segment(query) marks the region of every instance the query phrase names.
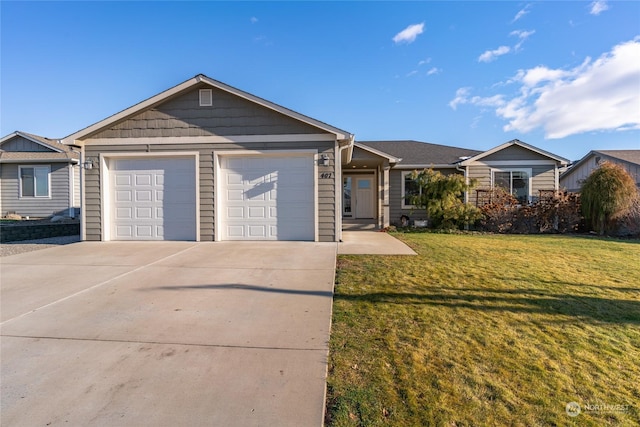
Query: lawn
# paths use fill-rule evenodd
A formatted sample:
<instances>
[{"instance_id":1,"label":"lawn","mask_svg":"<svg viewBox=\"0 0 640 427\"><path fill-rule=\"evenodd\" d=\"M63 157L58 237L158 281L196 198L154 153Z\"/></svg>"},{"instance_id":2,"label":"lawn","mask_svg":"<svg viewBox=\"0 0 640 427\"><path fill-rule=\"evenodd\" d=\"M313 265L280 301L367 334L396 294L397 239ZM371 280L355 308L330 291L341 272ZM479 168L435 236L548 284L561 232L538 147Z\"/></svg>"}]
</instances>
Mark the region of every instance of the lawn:
<instances>
[{"instance_id":1,"label":"lawn","mask_svg":"<svg viewBox=\"0 0 640 427\"><path fill-rule=\"evenodd\" d=\"M330 347L327 407L327 426L457 426L640 425L640 242L561 236L467 235L421 233L395 235L414 249L419 256L339 256ZM574 417L567 416L567 403L577 401L582 412Z\"/></svg>"}]
</instances>

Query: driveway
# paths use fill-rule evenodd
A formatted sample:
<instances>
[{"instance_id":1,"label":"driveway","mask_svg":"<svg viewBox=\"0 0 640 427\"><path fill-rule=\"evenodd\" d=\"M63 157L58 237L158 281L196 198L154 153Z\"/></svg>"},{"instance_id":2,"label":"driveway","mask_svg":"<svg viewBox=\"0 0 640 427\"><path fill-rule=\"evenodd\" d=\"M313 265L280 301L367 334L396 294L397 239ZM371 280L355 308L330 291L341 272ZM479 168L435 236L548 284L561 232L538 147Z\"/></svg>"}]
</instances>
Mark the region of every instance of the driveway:
<instances>
[{"instance_id":1,"label":"driveway","mask_svg":"<svg viewBox=\"0 0 640 427\"><path fill-rule=\"evenodd\" d=\"M0 425L205 426L313 426L322 424L336 249L336 243L277 242L207 243L171 242L84 242L1 258L1 349L2 353Z\"/></svg>"}]
</instances>

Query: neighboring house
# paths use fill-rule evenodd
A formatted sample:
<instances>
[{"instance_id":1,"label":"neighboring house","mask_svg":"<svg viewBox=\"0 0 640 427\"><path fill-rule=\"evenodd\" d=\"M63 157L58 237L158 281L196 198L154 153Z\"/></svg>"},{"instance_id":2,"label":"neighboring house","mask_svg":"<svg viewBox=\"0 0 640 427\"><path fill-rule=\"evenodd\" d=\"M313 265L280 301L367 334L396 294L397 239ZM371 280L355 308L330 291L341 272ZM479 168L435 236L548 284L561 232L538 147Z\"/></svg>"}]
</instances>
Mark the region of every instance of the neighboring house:
<instances>
[{"instance_id":1,"label":"neighboring house","mask_svg":"<svg viewBox=\"0 0 640 427\"><path fill-rule=\"evenodd\" d=\"M75 217L80 207L80 182L78 161L79 155L73 152L70 147L54 140L23 132L17 131L0 139L0 212L3 216L12 213L25 217L43 218L55 215L71 216Z\"/></svg>"},{"instance_id":2,"label":"neighboring house","mask_svg":"<svg viewBox=\"0 0 640 427\"><path fill-rule=\"evenodd\" d=\"M244 240L299 240L332 242L341 240L343 219L371 219L381 228L400 222L403 215L421 216L406 204L406 196L420 191L410 175L413 170L432 167L445 173L459 173L477 179L485 190L502 184L525 201L535 200L539 190L558 190L558 168L569 163L564 159L515 140L485 152L412 141L355 141L352 134L202 75L197 76L73 134L61 141L82 150L83 178L82 240L179 240L204 241ZM473 203L477 193L471 192L465 197Z\"/></svg>"},{"instance_id":3,"label":"neighboring house","mask_svg":"<svg viewBox=\"0 0 640 427\"><path fill-rule=\"evenodd\" d=\"M579 192L581 187L582 183L599 164L604 161L608 161L623 166L633 178L640 189L640 150L595 150L591 151L560 176L560 186L572 192Z\"/></svg>"}]
</instances>

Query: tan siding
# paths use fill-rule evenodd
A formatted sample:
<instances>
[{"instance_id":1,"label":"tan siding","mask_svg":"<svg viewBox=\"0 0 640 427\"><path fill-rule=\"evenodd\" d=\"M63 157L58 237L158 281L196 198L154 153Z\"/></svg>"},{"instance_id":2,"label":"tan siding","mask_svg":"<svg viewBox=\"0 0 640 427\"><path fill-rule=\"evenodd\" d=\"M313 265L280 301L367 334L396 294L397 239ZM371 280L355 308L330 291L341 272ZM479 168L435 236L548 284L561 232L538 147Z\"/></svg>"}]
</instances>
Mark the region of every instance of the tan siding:
<instances>
[{"instance_id":1,"label":"tan siding","mask_svg":"<svg viewBox=\"0 0 640 427\"><path fill-rule=\"evenodd\" d=\"M512 145L492 154L482 158L481 161L512 161L535 160L549 160L549 157L543 155L530 150L520 146Z\"/></svg>"},{"instance_id":2,"label":"tan siding","mask_svg":"<svg viewBox=\"0 0 640 427\"><path fill-rule=\"evenodd\" d=\"M153 107L92 136L100 138L163 137L225 135L302 134L321 133L319 129L219 89L213 89L213 106L199 107L199 89L206 86L200 86Z\"/></svg>"},{"instance_id":3,"label":"tan siding","mask_svg":"<svg viewBox=\"0 0 640 427\"><path fill-rule=\"evenodd\" d=\"M142 152L150 154L165 152L196 151L200 153L199 165L200 229L200 241L214 241L214 198L215 184L213 165L213 156L216 151L241 150L254 150L269 151L269 149L315 149L321 153L326 153L330 159L330 166L318 166L318 215L322 220L319 229L319 240L324 241L335 241L335 181L334 144L330 142L305 142L303 143L261 143L231 144L186 144L152 145L86 146L86 156L95 160L96 168L86 171L86 187L87 239L99 240L101 235L100 214L101 206L98 158L100 154L119 153L131 152L136 153ZM321 173L331 173L331 178L321 178Z\"/></svg>"}]
</instances>

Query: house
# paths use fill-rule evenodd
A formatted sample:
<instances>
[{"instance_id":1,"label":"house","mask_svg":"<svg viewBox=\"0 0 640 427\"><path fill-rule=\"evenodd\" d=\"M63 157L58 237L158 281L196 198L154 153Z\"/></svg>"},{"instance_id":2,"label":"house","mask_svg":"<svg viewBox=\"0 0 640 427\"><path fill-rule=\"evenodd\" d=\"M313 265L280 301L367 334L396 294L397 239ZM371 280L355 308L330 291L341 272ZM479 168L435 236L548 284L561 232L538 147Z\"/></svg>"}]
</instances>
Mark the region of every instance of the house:
<instances>
[{"instance_id":1,"label":"house","mask_svg":"<svg viewBox=\"0 0 640 427\"><path fill-rule=\"evenodd\" d=\"M80 147L83 163L91 168L85 169L81 236L83 240L180 240L203 241L241 240L286 240L339 241L341 229L340 193L341 158L350 161L354 138L350 133L202 75L193 78L64 138L64 144Z\"/></svg>"},{"instance_id":2,"label":"house","mask_svg":"<svg viewBox=\"0 0 640 427\"><path fill-rule=\"evenodd\" d=\"M176 86L64 138L63 142L80 150L83 167L82 240L179 240L204 241L244 240L299 240L333 242L341 240L343 219L365 219L374 221L380 229L399 222L401 217L414 213L405 196L420 191L409 175L413 170L431 167L445 173L459 173L478 180L485 189L503 185L526 201L535 200L538 190L558 189L558 168L569 163L564 159L516 140L485 152L413 141L356 141L351 133L268 101L200 74ZM471 191L465 198L474 203L477 194Z\"/></svg>"},{"instance_id":3,"label":"house","mask_svg":"<svg viewBox=\"0 0 640 427\"><path fill-rule=\"evenodd\" d=\"M640 150L592 150L586 155L560 176L560 186L572 192L579 192L581 187L582 183L599 164L604 161L608 161L623 166L634 179L640 189Z\"/></svg>"},{"instance_id":4,"label":"house","mask_svg":"<svg viewBox=\"0 0 640 427\"><path fill-rule=\"evenodd\" d=\"M54 140L24 132L16 131L0 139L0 212L3 216L14 213L23 217L43 218L55 215L59 215L75 217L80 207L80 180L79 155L68 146Z\"/></svg>"}]
</instances>

